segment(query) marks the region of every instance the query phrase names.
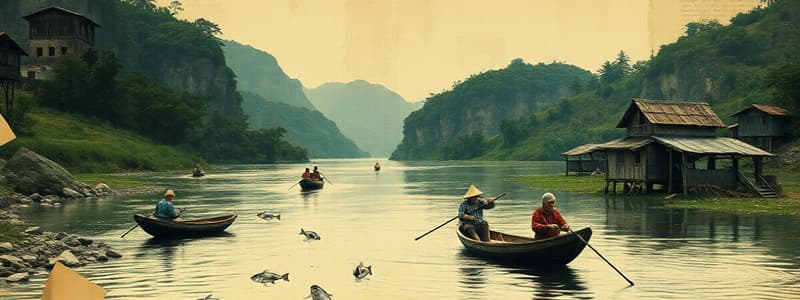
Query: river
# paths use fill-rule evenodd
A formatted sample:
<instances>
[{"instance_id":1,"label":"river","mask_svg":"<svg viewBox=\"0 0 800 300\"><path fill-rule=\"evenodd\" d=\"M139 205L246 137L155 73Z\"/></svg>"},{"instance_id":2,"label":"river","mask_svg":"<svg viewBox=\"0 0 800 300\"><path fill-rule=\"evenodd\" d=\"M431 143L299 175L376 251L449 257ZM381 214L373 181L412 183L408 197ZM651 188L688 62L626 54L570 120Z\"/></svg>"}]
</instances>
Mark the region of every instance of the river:
<instances>
[{"instance_id":1,"label":"river","mask_svg":"<svg viewBox=\"0 0 800 300\"><path fill-rule=\"evenodd\" d=\"M654 203L556 191L558 208L574 229L590 225L594 233L589 243L637 285L632 287L588 247L566 268L542 270L496 264L467 253L456 237L454 222L417 241L413 239L454 216L466 188L473 183L489 197L504 191L508 194L484 214L494 230L530 236L530 217L544 191L509 181L511 177L526 175L555 175L563 173L563 162L399 162L380 160L382 171L372 171L375 159L314 160L330 181L322 190L306 193L293 186L306 164L217 166L208 176L200 178L159 174L146 175L148 181L175 189L175 207L186 207L187 220L228 213L240 214L225 236L163 243L153 241L147 233L137 229L123 239L119 236L133 225L132 214L150 212L162 195L132 195L81 201L56 207L42 207L35 204L19 213L49 231L65 231L107 242L124 257L75 269L81 274L109 291L106 299L196 299L211 294L222 299L301 299L309 294L309 285L318 284L338 299L522 299L573 298L622 299L800 299L800 236L794 231L800 227L800 217L732 214L661 208ZM48 274L42 272L31 277L31 283L0 285L0 299L39 299ZM264 285L250 281L250 276L265 269L290 274L290 280ZM374 275L357 281L351 273L359 261L372 266ZM299 233L301 228L318 232L323 239L307 243ZM255 215L265 210L282 214L280 221L265 221Z\"/></svg>"}]
</instances>

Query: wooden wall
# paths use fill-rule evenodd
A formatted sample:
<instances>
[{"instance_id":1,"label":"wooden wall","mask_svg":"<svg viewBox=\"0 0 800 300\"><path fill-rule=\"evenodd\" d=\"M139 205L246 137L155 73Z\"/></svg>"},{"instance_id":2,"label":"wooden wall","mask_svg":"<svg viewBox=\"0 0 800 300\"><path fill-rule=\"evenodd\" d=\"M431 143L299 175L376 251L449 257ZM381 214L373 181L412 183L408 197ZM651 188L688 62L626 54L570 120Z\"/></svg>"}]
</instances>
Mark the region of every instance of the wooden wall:
<instances>
[{"instance_id":1,"label":"wooden wall","mask_svg":"<svg viewBox=\"0 0 800 300\"><path fill-rule=\"evenodd\" d=\"M778 136L782 136L787 132L789 119L787 118L773 116L756 109L751 109L739 114L738 123L738 137L755 137Z\"/></svg>"},{"instance_id":2,"label":"wooden wall","mask_svg":"<svg viewBox=\"0 0 800 300\"><path fill-rule=\"evenodd\" d=\"M644 181L647 161L646 160L647 152L640 149L640 151L619 151L607 150L608 167L607 180L629 180ZM637 154L639 159L637 164Z\"/></svg>"}]
</instances>

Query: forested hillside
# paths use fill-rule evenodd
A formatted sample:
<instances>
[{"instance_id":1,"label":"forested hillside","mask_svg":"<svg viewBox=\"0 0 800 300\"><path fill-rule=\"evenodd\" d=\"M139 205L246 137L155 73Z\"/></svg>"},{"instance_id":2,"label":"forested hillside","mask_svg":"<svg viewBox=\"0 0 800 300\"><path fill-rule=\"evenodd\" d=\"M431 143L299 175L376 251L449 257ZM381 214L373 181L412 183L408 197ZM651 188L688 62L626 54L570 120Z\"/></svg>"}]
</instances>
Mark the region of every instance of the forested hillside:
<instances>
[{"instance_id":1,"label":"forested hillside","mask_svg":"<svg viewBox=\"0 0 800 300\"><path fill-rule=\"evenodd\" d=\"M305 91L312 103L326 116L335 122L342 132L353 140L358 146L376 157L387 157L402 140L402 131L403 119L411 112L421 107L421 103L410 103L394 92L379 84L374 84L361 80L345 83L326 83L316 88ZM368 109L353 109L355 108L370 108Z\"/></svg>"},{"instance_id":2,"label":"forested hillside","mask_svg":"<svg viewBox=\"0 0 800 300\"><path fill-rule=\"evenodd\" d=\"M286 139L294 144L306 147L310 156L317 158L350 157L360 157L369 156L340 131L335 123L316 110L303 91L302 85L298 80L290 78L285 74L273 56L263 51L232 41L225 41L225 55L228 63L237 75L240 90L244 97L243 107L252 127L262 129L280 127L286 129Z\"/></svg>"},{"instance_id":3,"label":"forested hillside","mask_svg":"<svg viewBox=\"0 0 800 300\"><path fill-rule=\"evenodd\" d=\"M598 72L596 84L591 84L581 92L544 111L526 116L507 123L509 130L486 139L495 142L491 148L481 154L480 159L508 159L552 160L561 159L560 153L581 144L603 142L625 135L623 130L614 128L633 97L653 99L708 102L727 125L736 121L729 116L753 103L776 105L792 110L798 116L800 61L797 55L800 51L800 1L777 1L767 8L758 8L748 13L742 13L733 18L730 26L723 26L715 21L687 24L685 34L674 43L663 46L657 54L649 60L632 64L623 55L603 65ZM718 134L728 135L726 131Z\"/></svg>"},{"instance_id":4,"label":"forested hillside","mask_svg":"<svg viewBox=\"0 0 800 300\"><path fill-rule=\"evenodd\" d=\"M307 108L314 111L315 108L303 92L302 85L299 80L288 77L279 65L276 59L270 54L247 45L243 45L234 41L224 41L224 50L227 63L236 73L239 90L251 92L273 102L285 103L293 106Z\"/></svg>"},{"instance_id":5,"label":"forested hillside","mask_svg":"<svg viewBox=\"0 0 800 300\"><path fill-rule=\"evenodd\" d=\"M237 91L234 72L226 65L221 42L217 36L221 31L217 25L203 18L191 21L179 19L180 3L176 1L168 7L157 7L153 0L117 0L89 1L85 0L41 1L8 0L0 2L0 24L8 27L14 37L27 37L27 22L21 17L41 8L55 5L84 14L102 24L97 31L96 50L80 56L65 56L54 65L53 80L31 82L22 87L33 95L28 103L21 102L9 118L13 129L23 135L37 135L36 128L23 113L33 105L41 105L106 121L119 128L130 130L161 143L182 148L192 152L211 162L259 163L306 160L306 152L281 140L283 133L277 129L249 130L241 105L241 97ZM26 48L27 40L23 38L18 41ZM39 145L47 143L41 139Z\"/></svg>"},{"instance_id":6,"label":"forested hillside","mask_svg":"<svg viewBox=\"0 0 800 300\"><path fill-rule=\"evenodd\" d=\"M581 90L591 76L590 72L571 65L559 63L530 65L517 58L504 69L489 71L474 75L463 81L454 83L452 89L429 97L422 108L410 114L404 121L403 138L402 144L393 152L391 158L402 160L427 159L469 159L480 155L491 146L485 143L484 137L496 135L501 132L501 125L504 120L520 118L532 112L538 112Z\"/></svg>"},{"instance_id":7,"label":"forested hillside","mask_svg":"<svg viewBox=\"0 0 800 300\"><path fill-rule=\"evenodd\" d=\"M307 149L309 156L315 158L345 158L368 157L368 153L362 151L349 139L342 134L335 123L328 119L318 111L294 106L288 104L269 101L254 93L242 91L243 99L243 108L248 117L249 124L255 128L272 128L279 127L285 131L285 137L287 141Z\"/></svg>"}]
</instances>

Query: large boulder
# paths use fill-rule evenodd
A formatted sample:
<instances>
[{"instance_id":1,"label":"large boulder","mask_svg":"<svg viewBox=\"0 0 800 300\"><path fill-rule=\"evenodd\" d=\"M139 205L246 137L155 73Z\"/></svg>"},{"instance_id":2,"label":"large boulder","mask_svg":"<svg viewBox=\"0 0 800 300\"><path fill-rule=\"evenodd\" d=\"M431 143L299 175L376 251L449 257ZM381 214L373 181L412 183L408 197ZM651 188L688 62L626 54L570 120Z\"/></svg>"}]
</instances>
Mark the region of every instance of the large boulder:
<instances>
[{"instance_id":1,"label":"large boulder","mask_svg":"<svg viewBox=\"0 0 800 300\"><path fill-rule=\"evenodd\" d=\"M92 188L87 185L78 181L67 171L62 167L56 163L24 147L18 150L7 162L2 171L8 183L17 191L24 194L29 194L38 193L42 195L63 195L64 188L68 188L76 191Z\"/></svg>"}]
</instances>

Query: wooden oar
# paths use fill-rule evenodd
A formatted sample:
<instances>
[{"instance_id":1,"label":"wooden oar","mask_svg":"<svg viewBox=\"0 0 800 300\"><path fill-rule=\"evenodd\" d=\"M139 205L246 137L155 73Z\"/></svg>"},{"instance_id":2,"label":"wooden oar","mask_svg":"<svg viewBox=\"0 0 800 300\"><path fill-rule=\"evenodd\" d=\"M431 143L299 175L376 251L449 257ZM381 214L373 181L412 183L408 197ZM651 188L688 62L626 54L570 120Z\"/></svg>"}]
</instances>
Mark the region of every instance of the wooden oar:
<instances>
[{"instance_id":1,"label":"wooden oar","mask_svg":"<svg viewBox=\"0 0 800 300\"><path fill-rule=\"evenodd\" d=\"M578 234L568 228L567 231L574 234L591 249L602 259L610 266L620 275L633 287L634 283L629 279L611 263L592 246L584 239Z\"/></svg>"},{"instance_id":2,"label":"wooden oar","mask_svg":"<svg viewBox=\"0 0 800 300\"><path fill-rule=\"evenodd\" d=\"M288 190L290 190L295 186L301 182L303 180L299 181L292 185Z\"/></svg>"},{"instance_id":3,"label":"wooden oar","mask_svg":"<svg viewBox=\"0 0 800 300\"><path fill-rule=\"evenodd\" d=\"M454 220L458 218L458 216L456 216L454 217L440 225L425 233L415 238L415 241L418 240L434 231L440 228ZM500 194L494 198L496 200L506 195L506 193L502 193Z\"/></svg>"},{"instance_id":4,"label":"wooden oar","mask_svg":"<svg viewBox=\"0 0 800 300\"><path fill-rule=\"evenodd\" d=\"M332 184L334 183L330 181L329 178L320 172L321 177L330 183Z\"/></svg>"},{"instance_id":5,"label":"wooden oar","mask_svg":"<svg viewBox=\"0 0 800 300\"><path fill-rule=\"evenodd\" d=\"M132 227L122 235L121 234L121 238L123 238L129 233L139 226L138 222L137 224Z\"/></svg>"}]
</instances>

